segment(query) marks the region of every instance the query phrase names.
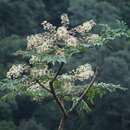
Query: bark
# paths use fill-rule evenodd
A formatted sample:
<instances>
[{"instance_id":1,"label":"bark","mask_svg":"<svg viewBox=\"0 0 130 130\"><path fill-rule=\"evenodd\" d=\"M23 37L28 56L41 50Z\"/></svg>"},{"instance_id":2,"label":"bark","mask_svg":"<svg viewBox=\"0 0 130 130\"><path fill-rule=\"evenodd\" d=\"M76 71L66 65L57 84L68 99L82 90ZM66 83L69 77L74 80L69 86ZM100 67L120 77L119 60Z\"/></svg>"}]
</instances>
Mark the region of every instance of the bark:
<instances>
[{"instance_id":1,"label":"bark","mask_svg":"<svg viewBox=\"0 0 130 130\"><path fill-rule=\"evenodd\" d=\"M60 121L60 123L58 129L59 130L64 130L64 126L65 118L63 117Z\"/></svg>"}]
</instances>

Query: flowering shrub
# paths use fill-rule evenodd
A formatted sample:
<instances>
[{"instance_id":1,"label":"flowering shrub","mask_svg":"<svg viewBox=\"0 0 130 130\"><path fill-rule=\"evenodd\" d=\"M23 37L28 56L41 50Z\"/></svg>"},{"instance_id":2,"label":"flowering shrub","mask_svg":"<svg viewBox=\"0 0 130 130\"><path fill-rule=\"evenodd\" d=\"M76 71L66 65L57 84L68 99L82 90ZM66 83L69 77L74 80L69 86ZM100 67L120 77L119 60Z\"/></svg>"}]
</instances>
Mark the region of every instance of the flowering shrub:
<instances>
[{"instance_id":1,"label":"flowering shrub","mask_svg":"<svg viewBox=\"0 0 130 130\"><path fill-rule=\"evenodd\" d=\"M63 66L68 63L70 58L75 54L81 52L86 51L90 48L99 47L103 45L110 40L112 40L120 36L125 35L125 29L112 29L106 25L98 25L103 29L97 34L93 34L92 30L97 24L92 20L86 22L73 28L69 28L69 19L66 13L61 16L61 26L57 27L46 21L42 22L42 25L45 32L33 35L27 37L27 49L24 51L17 51L14 55L21 55L29 60L28 65L24 64L14 65L12 66L7 74L7 79L5 79L0 82L1 86L1 89L10 89L9 94L1 98L3 98L14 95L21 94L28 94L33 97L34 100L39 101L45 98L51 97L58 104L61 111L63 115L59 126L59 130L63 130L63 124L64 120L68 118L71 112L80 106L80 109L86 110L87 112L91 110L88 105L84 100L84 97L87 96L87 99L92 102L97 95L102 96L107 92L113 92L116 88L123 89L118 85L109 84L101 83L95 83L95 80L98 74L99 66L95 67L95 72L91 65L88 63L82 65L68 72L64 73L62 71ZM72 106L67 110L64 105L67 101L68 102L72 103ZM85 81L86 84L84 85L81 84ZM76 82L78 80L80 84ZM57 70L54 69L56 66Z\"/></svg>"}]
</instances>

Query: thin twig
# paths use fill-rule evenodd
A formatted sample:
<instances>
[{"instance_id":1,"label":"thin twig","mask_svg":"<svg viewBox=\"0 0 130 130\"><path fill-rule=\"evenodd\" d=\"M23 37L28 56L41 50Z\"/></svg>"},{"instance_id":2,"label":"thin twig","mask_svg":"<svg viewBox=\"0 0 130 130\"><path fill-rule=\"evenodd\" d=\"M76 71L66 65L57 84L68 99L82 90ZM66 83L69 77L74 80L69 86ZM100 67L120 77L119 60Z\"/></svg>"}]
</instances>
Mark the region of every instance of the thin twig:
<instances>
[{"instance_id":1,"label":"thin twig","mask_svg":"<svg viewBox=\"0 0 130 130\"><path fill-rule=\"evenodd\" d=\"M36 79L36 83L38 83L42 88L51 93L51 90L46 87L42 84L41 83L40 81Z\"/></svg>"},{"instance_id":2,"label":"thin twig","mask_svg":"<svg viewBox=\"0 0 130 130\"><path fill-rule=\"evenodd\" d=\"M64 64L64 62L62 62L58 70L53 79L50 83L50 85L51 87L54 81L55 81L57 77L60 73L62 68L63 68Z\"/></svg>"},{"instance_id":3,"label":"thin twig","mask_svg":"<svg viewBox=\"0 0 130 130\"><path fill-rule=\"evenodd\" d=\"M96 71L89 85L87 85L89 86L85 88L85 91L84 89L81 95L77 101L73 103L71 108L67 111L68 114L72 112L77 106L84 97L90 88L92 87L98 73L98 67L96 67Z\"/></svg>"}]
</instances>

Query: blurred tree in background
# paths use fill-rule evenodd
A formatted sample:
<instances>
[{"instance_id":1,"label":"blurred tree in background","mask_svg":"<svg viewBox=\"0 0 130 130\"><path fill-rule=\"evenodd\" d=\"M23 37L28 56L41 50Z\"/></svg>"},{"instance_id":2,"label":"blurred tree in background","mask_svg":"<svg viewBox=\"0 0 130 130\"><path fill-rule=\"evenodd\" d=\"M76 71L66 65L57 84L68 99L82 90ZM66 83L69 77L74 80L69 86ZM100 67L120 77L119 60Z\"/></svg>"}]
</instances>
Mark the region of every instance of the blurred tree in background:
<instances>
[{"instance_id":1,"label":"blurred tree in background","mask_svg":"<svg viewBox=\"0 0 130 130\"><path fill-rule=\"evenodd\" d=\"M28 34L35 33L39 30L39 25L42 20L47 19L47 13L45 9L45 6L42 0L36 0L38 1L32 0L24 0L20 1L14 0L0 0L0 36L1 38L9 36L13 34L24 36Z\"/></svg>"},{"instance_id":2,"label":"blurred tree in background","mask_svg":"<svg viewBox=\"0 0 130 130\"><path fill-rule=\"evenodd\" d=\"M26 42L26 36L32 34L36 33L41 32L42 28L38 28L42 21L46 19L51 22L55 25L59 25L59 16L64 12L68 13L71 19L71 26L79 24L87 20L94 19L98 23L106 23L114 27L118 26L117 19L122 20L127 23L128 27L130 27L130 0L64 0L10 0L0 0L0 66L0 77L1 79L5 77L5 74L13 63L18 63L20 58L12 55L17 50L25 48ZM128 88L128 92L119 92L104 97L102 101L96 100L91 113L85 113L79 117L77 113L74 113L72 121L67 122L67 130L87 130L85 129L94 130L130 130L130 39L121 38L107 44L99 50L97 49L98 52L100 52L99 59L100 64L102 69L100 74L99 81L112 82L120 83L123 86ZM4 102L0 102L0 130L22 130L34 130L32 129L39 130L50 130L54 129L59 118L57 113L56 106L48 101L42 102L41 104L37 104L33 101L27 97L18 97L17 99ZM74 65L69 65L63 70L65 71L88 61L94 64L95 59L97 55L97 52L93 52L96 50L91 49L91 50L85 53L81 53L80 56L75 55L71 61ZM54 115L50 115L49 111L53 111ZM0 92L0 96L1 95L6 92ZM25 62L23 59L21 63ZM109 44L112 44L111 48ZM80 58L80 61L76 60Z\"/></svg>"},{"instance_id":3,"label":"blurred tree in background","mask_svg":"<svg viewBox=\"0 0 130 130\"><path fill-rule=\"evenodd\" d=\"M72 15L71 14L72 21L71 19L72 23L73 26L73 24L75 25L87 20L94 19L97 23L101 23L114 24L117 19L120 19L119 14L120 16L120 12L119 9L114 6L106 1L90 0L77 0L73 1L75 0L70 0L70 4L68 10Z\"/></svg>"},{"instance_id":4,"label":"blurred tree in background","mask_svg":"<svg viewBox=\"0 0 130 130\"><path fill-rule=\"evenodd\" d=\"M13 62L17 63L19 58L18 57L14 57L13 54L16 50L22 48L20 49L24 49L25 47L26 39L24 37L16 35L13 35L6 37L0 40L0 47L1 45L0 51L0 55L1 53L0 58L0 77L6 76L5 75L6 72Z\"/></svg>"},{"instance_id":5,"label":"blurred tree in background","mask_svg":"<svg viewBox=\"0 0 130 130\"><path fill-rule=\"evenodd\" d=\"M16 130L16 128L15 124L11 121L1 121L0 124L0 129L3 130Z\"/></svg>"}]
</instances>

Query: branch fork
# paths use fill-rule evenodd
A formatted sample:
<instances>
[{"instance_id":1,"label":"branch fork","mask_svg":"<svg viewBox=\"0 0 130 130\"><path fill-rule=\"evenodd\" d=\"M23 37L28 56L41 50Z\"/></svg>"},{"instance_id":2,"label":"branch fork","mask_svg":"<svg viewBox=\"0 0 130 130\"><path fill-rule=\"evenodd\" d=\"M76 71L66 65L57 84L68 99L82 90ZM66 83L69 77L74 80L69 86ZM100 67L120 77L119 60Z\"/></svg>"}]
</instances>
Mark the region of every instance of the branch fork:
<instances>
[{"instance_id":1,"label":"branch fork","mask_svg":"<svg viewBox=\"0 0 130 130\"><path fill-rule=\"evenodd\" d=\"M64 128L64 124L65 120L69 118L70 114L74 111L77 106L84 97L91 87L92 87L95 80L97 76L99 68L97 65L96 70L88 86L82 91L80 96L77 100L73 102L72 106L67 110L65 108L64 103L61 97L60 99L59 96L56 94L53 83L54 83L61 71L64 65L64 63L62 62L57 72L52 80L51 82L50 80L49 87L49 88L46 87L42 84L41 84L39 80L36 80L36 81L41 87L47 91L52 94L54 99L58 105L61 111L61 112L63 115L60 121L60 123L58 129L59 130L63 130Z\"/></svg>"}]
</instances>

